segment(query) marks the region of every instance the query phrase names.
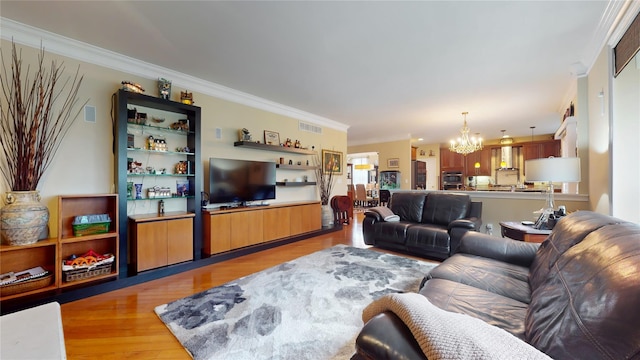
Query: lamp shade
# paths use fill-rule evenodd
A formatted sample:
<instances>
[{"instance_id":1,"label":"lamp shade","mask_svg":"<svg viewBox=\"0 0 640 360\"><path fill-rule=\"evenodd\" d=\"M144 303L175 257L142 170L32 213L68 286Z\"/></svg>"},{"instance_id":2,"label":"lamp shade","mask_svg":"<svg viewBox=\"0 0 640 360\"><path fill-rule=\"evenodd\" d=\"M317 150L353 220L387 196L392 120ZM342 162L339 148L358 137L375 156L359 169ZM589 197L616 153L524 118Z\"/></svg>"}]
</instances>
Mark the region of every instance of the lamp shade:
<instances>
[{"instance_id":1,"label":"lamp shade","mask_svg":"<svg viewBox=\"0 0 640 360\"><path fill-rule=\"evenodd\" d=\"M527 181L535 181L568 182L578 182L581 180L580 159L576 157L563 157L559 158L553 157L536 159L525 161L525 172Z\"/></svg>"}]
</instances>

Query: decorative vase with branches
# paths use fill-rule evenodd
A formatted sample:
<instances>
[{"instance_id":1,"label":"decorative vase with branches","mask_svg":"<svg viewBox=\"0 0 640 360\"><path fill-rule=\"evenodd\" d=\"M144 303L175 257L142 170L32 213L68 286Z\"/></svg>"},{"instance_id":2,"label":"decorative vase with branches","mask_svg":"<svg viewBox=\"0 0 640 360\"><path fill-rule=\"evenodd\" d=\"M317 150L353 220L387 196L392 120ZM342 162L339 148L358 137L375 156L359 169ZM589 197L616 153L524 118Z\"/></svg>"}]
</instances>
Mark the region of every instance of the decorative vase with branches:
<instances>
[{"instance_id":1,"label":"decorative vase with branches","mask_svg":"<svg viewBox=\"0 0 640 360\"><path fill-rule=\"evenodd\" d=\"M333 223L333 213L329 203L335 180L335 174L332 166L325 168L320 156L317 153L314 158L314 164L316 176L316 182L320 197L322 208L322 227L330 227Z\"/></svg>"},{"instance_id":2,"label":"decorative vase with branches","mask_svg":"<svg viewBox=\"0 0 640 360\"><path fill-rule=\"evenodd\" d=\"M79 66L74 75L60 81L65 68L52 60L49 68L45 64L45 52L42 47L38 55L38 60L34 67L23 64L22 51L18 51L12 41L11 60L5 61L4 53L0 51L2 65L0 83L2 93L0 115L0 144L2 148L0 155L0 172L9 191L5 200L7 205L0 209L0 220L2 224L2 241L11 244L26 244L36 242L48 223L48 208L33 203L39 203L38 184L54 157L64 137L86 103L80 105L77 95L84 76L79 76ZM16 203L26 199L30 200L24 211L16 208ZM27 227L25 223L28 219L33 220L33 227ZM34 214L28 210L38 210Z\"/></svg>"},{"instance_id":3,"label":"decorative vase with branches","mask_svg":"<svg viewBox=\"0 0 640 360\"><path fill-rule=\"evenodd\" d=\"M328 205L329 203L335 180L335 176L332 166L327 169L323 166L320 155L316 154L314 158L314 166L316 174L316 182L320 197L322 205Z\"/></svg>"}]
</instances>

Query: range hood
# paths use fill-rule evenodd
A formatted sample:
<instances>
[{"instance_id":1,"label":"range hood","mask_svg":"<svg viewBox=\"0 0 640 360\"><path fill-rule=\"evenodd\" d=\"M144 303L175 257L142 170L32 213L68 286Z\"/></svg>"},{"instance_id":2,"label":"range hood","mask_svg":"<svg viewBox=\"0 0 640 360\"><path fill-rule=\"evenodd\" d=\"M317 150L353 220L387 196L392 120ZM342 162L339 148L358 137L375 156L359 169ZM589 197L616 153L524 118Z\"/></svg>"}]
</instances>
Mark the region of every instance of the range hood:
<instances>
[{"instance_id":1,"label":"range hood","mask_svg":"<svg viewBox=\"0 0 640 360\"><path fill-rule=\"evenodd\" d=\"M500 141L501 147L501 154L500 169L513 169L513 150L512 146L513 142L513 138L509 137L510 136L504 134L506 130L500 130L503 134Z\"/></svg>"}]
</instances>

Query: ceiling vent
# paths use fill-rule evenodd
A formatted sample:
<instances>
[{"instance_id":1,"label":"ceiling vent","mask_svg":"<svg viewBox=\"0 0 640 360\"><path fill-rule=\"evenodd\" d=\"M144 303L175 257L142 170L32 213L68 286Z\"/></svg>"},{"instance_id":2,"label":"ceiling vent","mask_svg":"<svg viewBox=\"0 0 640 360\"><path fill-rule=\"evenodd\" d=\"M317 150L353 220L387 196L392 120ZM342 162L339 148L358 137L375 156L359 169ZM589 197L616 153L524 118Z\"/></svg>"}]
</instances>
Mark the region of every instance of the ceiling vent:
<instances>
[{"instance_id":1,"label":"ceiling vent","mask_svg":"<svg viewBox=\"0 0 640 360\"><path fill-rule=\"evenodd\" d=\"M302 131L311 132L317 134L322 134L323 132L322 127L307 123L300 121L299 122L299 130Z\"/></svg>"}]
</instances>

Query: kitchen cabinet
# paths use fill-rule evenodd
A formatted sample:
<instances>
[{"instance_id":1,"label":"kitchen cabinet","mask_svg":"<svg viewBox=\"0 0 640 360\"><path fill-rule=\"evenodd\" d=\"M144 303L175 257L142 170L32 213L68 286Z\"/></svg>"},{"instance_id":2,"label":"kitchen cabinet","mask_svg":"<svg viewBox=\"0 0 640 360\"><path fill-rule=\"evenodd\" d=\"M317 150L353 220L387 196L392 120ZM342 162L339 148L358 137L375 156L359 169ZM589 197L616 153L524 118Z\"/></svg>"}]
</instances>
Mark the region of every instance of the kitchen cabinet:
<instances>
[{"instance_id":1,"label":"kitchen cabinet","mask_svg":"<svg viewBox=\"0 0 640 360\"><path fill-rule=\"evenodd\" d=\"M491 176L491 148L485 146L483 149L467 155L465 161L465 176ZM480 165L476 172L475 164L477 161Z\"/></svg>"},{"instance_id":2,"label":"kitchen cabinet","mask_svg":"<svg viewBox=\"0 0 640 360\"><path fill-rule=\"evenodd\" d=\"M465 157L462 155L451 151L447 148L440 148L440 164L441 172L445 171L447 172L456 171L463 172L465 165Z\"/></svg>"},{"instance_id":3,"label":"kitchen cabinet","mask_svg":"<svg viewBox=\"0 0 640 360\"><path fill-rule=\"evenodd\" d=\"M536 141L528 143L522 144L523 161L541 158L546 158L552 156L557 157L561 156L561 140L547 140L545 141ZM526 165L523 170L526 175Z\"/></svg>"},{"instance_id":4,"label":"kitchen cabinet","mask_svg":"<svg viewBox=\"0 0 640 360\"><path fill-rule=\"evenodd\" d=\"M130 237L131 241L130 256L131 271L135 273L192 260L193 256L193 218L196 214L183 212L172 212L161 215L133 215L129 217Z\"/></svg>"}]
</instances>

